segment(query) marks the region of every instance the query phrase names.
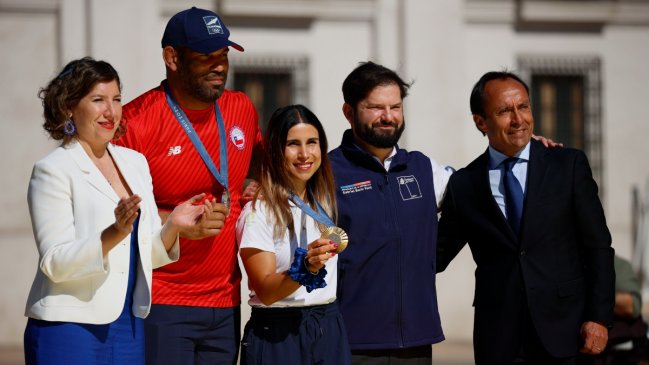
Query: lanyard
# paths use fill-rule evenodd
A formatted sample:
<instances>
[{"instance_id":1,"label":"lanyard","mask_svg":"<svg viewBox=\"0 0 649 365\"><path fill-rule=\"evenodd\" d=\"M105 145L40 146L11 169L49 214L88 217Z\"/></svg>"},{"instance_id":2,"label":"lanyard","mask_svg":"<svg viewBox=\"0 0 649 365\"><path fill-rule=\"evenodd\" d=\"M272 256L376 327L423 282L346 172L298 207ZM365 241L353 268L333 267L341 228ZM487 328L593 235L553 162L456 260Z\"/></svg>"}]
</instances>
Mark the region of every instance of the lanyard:
<instances>
[{"instance_id":1,"label":"lanyard","mask_svg":"<svg viewBox=\"0 0 649 365\"><path fill-rule=\"evenodd\" d=\"M335 225L331 218L329 217L319 203L315 202L318 209L317 213L310 206L303 201L297 196L291 192L289 195L289 199L305 213L312 217L313 219L327 227L330 227Z\"/></svg>"},{"instance_id":2,"label":"lanyard","mask_svg":"<svg viewBox=\"0 0 649 365\"><path fill-rule=\"evenodd\" d=\"M301 216L301 224L299 244L298 243L295 231L296 231L295 223L294 221L293 228L293 234L290 234L290 238L291 256L293 256L296 248L299 247L306 249L308 244L306 235L307 231L306 222L306 216L303 210Z\"/></svg>"},{"instance_id":3,"label":"lanyard","mask_svg":"<svg viewBox=\"0 0 649 365\"><path fill-rule=\"evenodd\" d=\"M224 123L217 101L214 102L215 113L219 132L220 156L220 174L213 162L202 142L185 114L178 104L173 98L171 94L167 83L165 81L164 85L167 102L177 120L185 132L192 142L203 161L216 180L224 187L224 194L228 193L228 162L225 129Z\"/></svg>"},{"instance_id":4,"label":"lanyard","mask_svg":"<svg viewBox=\"0 0 649 365\"><path fill-rule=\"evenodd\" d=\"M300 246L304 245L305 250L307 245L306 240L306 218L305 213L311 217L316 221L327 227L334 227L335 225L333 221L326 213L319 203L316 201L317 212L315 211L307 204L292 192L289 195L289 199L302 211L301 218ZM291 238L290 245L291 243L291 253L293 254L298 246L296 235L294 234ZM295 229L295 222L294 224L294 231Z\"/></svg>"}]
</instances>

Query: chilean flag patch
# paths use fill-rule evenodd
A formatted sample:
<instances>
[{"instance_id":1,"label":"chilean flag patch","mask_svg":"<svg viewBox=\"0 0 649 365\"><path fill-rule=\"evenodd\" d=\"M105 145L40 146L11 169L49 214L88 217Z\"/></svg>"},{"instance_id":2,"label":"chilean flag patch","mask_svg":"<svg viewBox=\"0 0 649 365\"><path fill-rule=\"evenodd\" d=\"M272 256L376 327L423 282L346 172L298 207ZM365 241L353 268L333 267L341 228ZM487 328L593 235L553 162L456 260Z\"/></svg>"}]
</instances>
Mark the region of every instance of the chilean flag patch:
<instances>
[{"instance_id":1,"label":"chilean flag patch","mask_svg":"<svg viewBox=\"0 0 649 365\"><path fill-rule=\"evenodd\" d=\"M230 129L229 136L230 140L235 147L240 150L243 150L245 146L245 136L242 130L237 126L235 126Z\"/></svg>"}]
</instances>

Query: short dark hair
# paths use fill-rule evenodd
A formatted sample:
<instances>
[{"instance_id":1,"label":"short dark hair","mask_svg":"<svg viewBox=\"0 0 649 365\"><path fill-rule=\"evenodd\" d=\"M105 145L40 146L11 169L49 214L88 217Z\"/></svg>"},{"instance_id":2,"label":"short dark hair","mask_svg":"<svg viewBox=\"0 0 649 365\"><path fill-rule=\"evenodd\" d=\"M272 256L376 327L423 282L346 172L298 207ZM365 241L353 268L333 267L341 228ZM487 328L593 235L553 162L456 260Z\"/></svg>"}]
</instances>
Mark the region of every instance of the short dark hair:
<instances>
[{"instance_id":1,"label":"short dark hair","mask_svg":"<svg viewBox=\"0 0 649 365\"><path fill-rule=\"evenodd\" d=\"M395 84L399 87L402 100L406 98L411 84L407 83L394 71L368 60L359 64L345 79L342 86L343 97L345 102L355 109L360 101L366 98L375 87Z\"/></svg>"},{"instance_id":2,"label":"short dark hair","mask_svg":"<svg viewBox=\"0 0 649 365\"><path fill-rule=\"evenodd\" d=\"M529 96L529 87L520 77L513 73L506 70L502 71L491 71L484 74L473 87L470 98L470 106L472 114L486 117L484 109L485 95L485 89L488 82L494 80L500 80L513 79L523 85Z\"/></svg>"},{"instance_id":3,"label":"short dark hair","mask_svg":"<svg viewBox=\"0 0 649 365\"><path fill-rule=\"evenodd\" d=\"M69 62L61 72L48 83L46 87L39 89L38 96L42 101L44 121L43 126L53 140L62 140L65 145L75 137L64 134L64 124L68 117L67 110L77 106L83 97L87 95L97 83L116 81L120 92L122 87L117 71L108 63L104 61L97 61L90 57L86 57ZM116 139L125 134L126 124L122 122L114 137Z\"/></svg>"}]
</instances>

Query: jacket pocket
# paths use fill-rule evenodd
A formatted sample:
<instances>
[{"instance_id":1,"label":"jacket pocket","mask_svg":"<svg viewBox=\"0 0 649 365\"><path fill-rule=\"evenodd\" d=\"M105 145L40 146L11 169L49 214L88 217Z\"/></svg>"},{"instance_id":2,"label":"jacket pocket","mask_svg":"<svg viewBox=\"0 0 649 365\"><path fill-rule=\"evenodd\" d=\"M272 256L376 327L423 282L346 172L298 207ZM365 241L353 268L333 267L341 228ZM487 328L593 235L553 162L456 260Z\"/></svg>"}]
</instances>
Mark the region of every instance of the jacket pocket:
<instances>
[{"instance_id":1,"label":"jacket pocket","mask_svg":"<svg viewBox=\"0 0 649 365\"><path fill-rule=\"evenodd\" d=\"M81 280L50 284L51 285L44 284L41 288L41 305L46 306L86 307L92 300L94 292L93 280L85 280Z\"/></svg>"}]
</instances>

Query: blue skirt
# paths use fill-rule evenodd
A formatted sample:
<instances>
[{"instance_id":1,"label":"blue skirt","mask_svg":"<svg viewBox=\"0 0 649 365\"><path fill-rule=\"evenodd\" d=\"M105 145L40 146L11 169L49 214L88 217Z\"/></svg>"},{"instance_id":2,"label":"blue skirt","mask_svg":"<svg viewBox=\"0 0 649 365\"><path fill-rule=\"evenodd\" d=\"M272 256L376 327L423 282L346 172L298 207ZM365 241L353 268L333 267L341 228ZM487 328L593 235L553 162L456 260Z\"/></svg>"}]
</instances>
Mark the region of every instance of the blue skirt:
<instances>
[{"instance_id":1,"label":"blue skirt","mask_svg":"<svg viewBox=\"0 0 649 365\"><path fill-rule=\"evenodd\" d=\"M53 322L29 318L24 336L25 365L45 364L50 365L99 365L144 364L144 320L136 317L132 314L132 296L135 285L139 258L137 238L138 218L134 223L134 228L131 234L131 246L129 275L126 298L122 312L118 319L112 323L101 325L67 322Z\"/></svg>"}]
</instances>

